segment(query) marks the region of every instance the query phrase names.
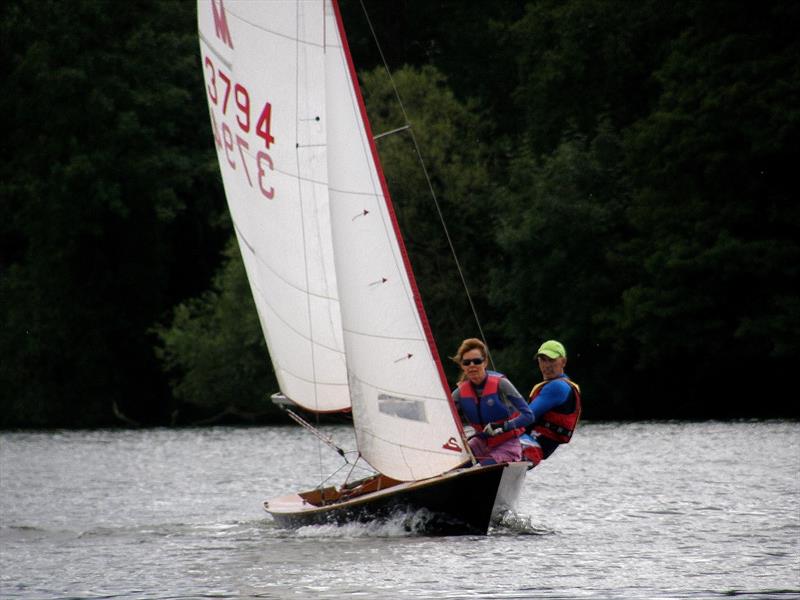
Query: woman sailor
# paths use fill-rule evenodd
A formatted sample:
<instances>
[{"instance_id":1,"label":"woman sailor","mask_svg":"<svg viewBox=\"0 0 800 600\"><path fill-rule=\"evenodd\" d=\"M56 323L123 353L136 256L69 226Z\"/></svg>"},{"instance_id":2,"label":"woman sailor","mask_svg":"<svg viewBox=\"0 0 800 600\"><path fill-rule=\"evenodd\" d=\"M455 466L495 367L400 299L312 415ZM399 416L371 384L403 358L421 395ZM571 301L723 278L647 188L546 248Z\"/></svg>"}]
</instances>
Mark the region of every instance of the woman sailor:
<instances>
[{"instance_id":1,"label":"woman sailor","mask_svg":"<svg viewBox=\"0 0 800 600\"><path fill-rule=\"evenodd\" d=\"M452 393L453 401L459 406L464 417L475 429L476 435L469 440L470 449L481 464L519 461L523 457L519 437L533 421L533 414L527 403L511 382L502 374L486 370L487 348L480 339L470 338L463 341L453 359L463 369L458 386Z\"/></svg>"}]
</instances>

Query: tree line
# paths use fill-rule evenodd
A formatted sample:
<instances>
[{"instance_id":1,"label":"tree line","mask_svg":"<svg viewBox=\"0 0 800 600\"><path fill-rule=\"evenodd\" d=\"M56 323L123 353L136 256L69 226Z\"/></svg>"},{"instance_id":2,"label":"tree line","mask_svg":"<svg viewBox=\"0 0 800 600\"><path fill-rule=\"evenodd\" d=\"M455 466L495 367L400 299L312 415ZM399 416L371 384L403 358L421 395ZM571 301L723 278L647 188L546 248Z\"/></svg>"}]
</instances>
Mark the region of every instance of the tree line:
<instances>
[{"instance_id":1,"label":"tree line","mask_svg":"<svg viewBox=\"0 0 800 600\"><path fill-rule=\"evenodd\" d=\"M389 79L358 0L340 2L373 129L377 134L406 124L392 88L399 90L480 321L479 331L409 135L386 136L377 143L405 240L448 377L454 382L458 369L447 360L462 338L485 334L495 366L525 391L539 379L533 355L540 342L553 337L565 343L569 354L567 372L583 386L587 419L798 417L798 408L776 385L800 350L798 279L800 224L792 155L798 145L798 6L792 2L763 3L554 0L365 2L391 73ZM9 124L1 152L0 291L3 325L0 335L0 426L8 428L270 422L278 418L266 397L277 389L228 217L205 103L194 3L150 0L123 4L102 0L15 0L0 7L5 88L0 107Z\"/></svg>"}]
</instances>

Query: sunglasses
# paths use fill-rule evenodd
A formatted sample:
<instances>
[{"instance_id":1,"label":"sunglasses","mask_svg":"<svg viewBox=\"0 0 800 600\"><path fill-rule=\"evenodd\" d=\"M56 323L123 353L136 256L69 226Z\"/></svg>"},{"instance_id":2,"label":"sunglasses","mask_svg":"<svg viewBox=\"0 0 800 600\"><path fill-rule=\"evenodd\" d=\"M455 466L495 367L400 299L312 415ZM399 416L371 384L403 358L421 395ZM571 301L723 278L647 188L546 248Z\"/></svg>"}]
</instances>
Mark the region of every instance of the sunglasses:
<instances>
[{"instance_id":1,"label":"sunglasses","mask_svg":"<svg viewBox=\"0 0 800 600\"><path fill-rule=\"evenodd\" d=\"M465 359L461 360L461 364L464 366L473 365L479 365L483 363L485 359L483 358L475 358L471 359Z\"/></svg>"}]
</instances>

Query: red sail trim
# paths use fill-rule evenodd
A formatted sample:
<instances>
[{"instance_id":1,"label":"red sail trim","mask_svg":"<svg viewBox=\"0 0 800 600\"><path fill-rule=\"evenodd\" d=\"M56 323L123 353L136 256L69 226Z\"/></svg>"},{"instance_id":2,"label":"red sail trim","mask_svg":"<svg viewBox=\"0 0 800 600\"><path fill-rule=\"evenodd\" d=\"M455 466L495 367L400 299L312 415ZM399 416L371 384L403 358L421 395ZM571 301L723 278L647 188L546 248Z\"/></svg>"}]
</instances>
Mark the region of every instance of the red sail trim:
<instances>
[{"instance_id":1,"label":"red sail trim","mask_svg":"<svg viewBox=\"0 0 800 600\"><path fill-rule=\"evenodd\" d=\"M358 81L339 7L338 0L331 0L335 13L336 21L348 66L351 81L358 103L373 159L379 178L387 209L393 226L417 308L426 338L439 373L443 390L450 406L453 418L463 439L464 431L455 406L452 400L446 378L422 301L398 222L383 171Z\"/></svg>"}]
</instances>

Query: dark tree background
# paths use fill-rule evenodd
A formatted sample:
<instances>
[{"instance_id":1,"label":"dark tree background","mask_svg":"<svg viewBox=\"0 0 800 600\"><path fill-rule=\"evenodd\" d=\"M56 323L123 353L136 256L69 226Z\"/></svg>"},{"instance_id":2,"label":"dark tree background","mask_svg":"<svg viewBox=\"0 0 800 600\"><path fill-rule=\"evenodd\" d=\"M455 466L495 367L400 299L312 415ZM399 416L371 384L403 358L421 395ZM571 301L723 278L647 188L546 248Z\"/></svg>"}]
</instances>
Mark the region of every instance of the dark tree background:
<instances>
[{"instance_id":1,"label":"dark tree background","mask_svg":"<svg viewBox=\"0 0 800 600\"><path fill-rule=\"evenodd\" d=\"M800 347L798 280L800 224L794 169L800 119L800 6L793 2L530 0L408 0L367 2L367 9L406 109L498 369L505 371L523 392L539 379L532 354L543 339L560 338L570 351L568 371L584 388L588 418L799 417L797 404L775 382L794 365ZM5 83L0 105L7 124L2 153L0 244L0 427L27 427L186 424L226 419L261 423L274 418L265 397L276 388L228 220L205 103L193 2L13 0L0 7L0 60ZM379 148L420 287L448 374L457 375L445 357L477 329L409 136L402 134L380 139ZM340 2L375 133L405 124L358 0Z\"/></svg>"},{"instance_id":2,"label":"dark tree background","mask_svg":"<svg viewBox=\"0 0 800 600\"><path fill-rule=\"evenodd\" d=\"M228 231L223 218L225 203L209 138L201 72L198 68L195 15L188 3L139 1L132 3L81 1L68 3L36 0L5 3L2 8L2 70L5 79L0 108L7 124L2 153L2 332L0 336L2 394L1 425L95 425L116 423L115 410L138 422L159 423L173 411L171 394L153 350L157 338L148 332L180 299L206 289Z\"/></svg>"}]
</instances>

